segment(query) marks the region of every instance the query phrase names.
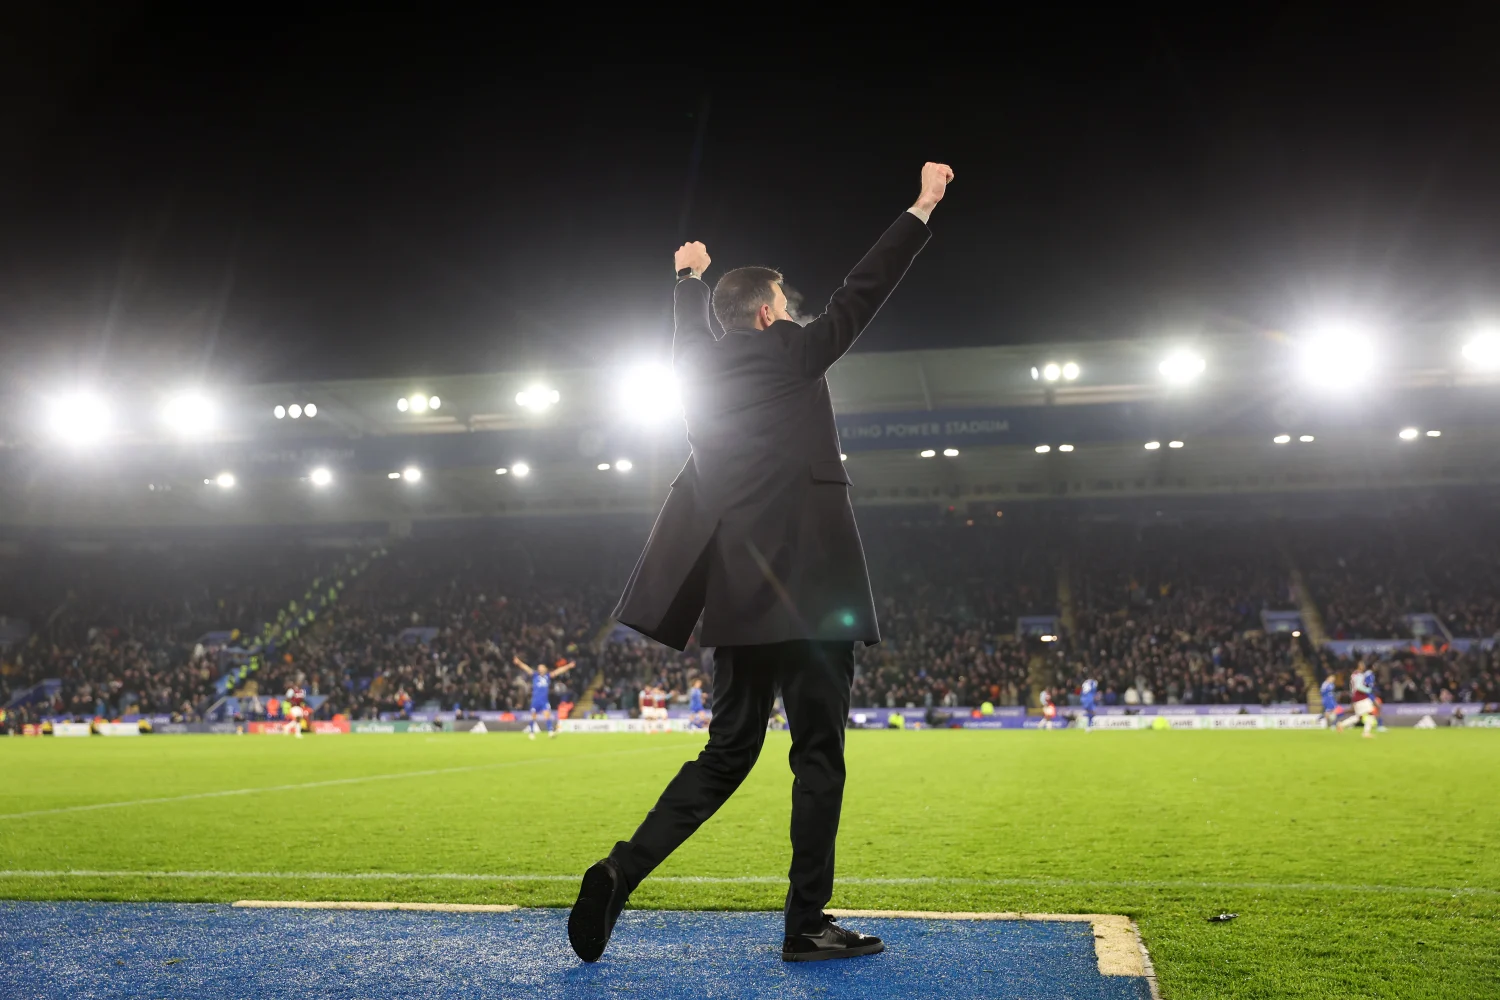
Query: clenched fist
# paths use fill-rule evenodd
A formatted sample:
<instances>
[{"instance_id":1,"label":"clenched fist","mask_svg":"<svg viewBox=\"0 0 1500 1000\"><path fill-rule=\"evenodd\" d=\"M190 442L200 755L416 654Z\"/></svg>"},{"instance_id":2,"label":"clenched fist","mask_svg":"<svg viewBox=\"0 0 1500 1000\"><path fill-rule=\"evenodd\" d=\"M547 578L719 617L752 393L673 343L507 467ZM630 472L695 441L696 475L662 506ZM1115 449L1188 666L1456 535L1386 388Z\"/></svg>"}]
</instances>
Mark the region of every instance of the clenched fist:
<instances>
[{"instance_id":1,"label":"clenched fist","mask_svg":"<svg viewBox=\"0 0 1500 1000\"><path fill-rule=\"evenodd\" d=\"M711 262L705 246L702 242L691 242L683 244L674 254L675 268L679 272L684 268L690 268L694 277L700 277L707 269Z\"/></svg>"},{"instance_id":2,"label":"clenched fist","mask_svg":"<svg viewBox=\"0 0 1500 1000\"><path fill-rule=\"evenodd\" d=\"M929 162L923 165L921 173L921 192L915 206L928 214L943 199L947 186L954 178L954 173L951 167L945 164Z\"/></svg>"}]
</instances>

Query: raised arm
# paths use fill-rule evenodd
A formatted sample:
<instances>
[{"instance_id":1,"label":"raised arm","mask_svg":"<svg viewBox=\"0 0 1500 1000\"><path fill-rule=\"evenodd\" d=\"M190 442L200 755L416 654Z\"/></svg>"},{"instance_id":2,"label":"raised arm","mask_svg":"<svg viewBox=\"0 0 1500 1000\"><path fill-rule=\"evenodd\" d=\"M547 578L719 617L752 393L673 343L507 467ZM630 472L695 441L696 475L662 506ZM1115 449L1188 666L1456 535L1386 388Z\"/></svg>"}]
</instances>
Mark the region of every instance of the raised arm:
<instances>
[{"instance_id":1,"label":"raised arm","mask_svg":"<svg viewBox=\"0 0 1500 1000\"><path fill-rule=\"evenodd\" d=\"M551 675L555 677L564 673L572 669L576 666L576 661L570 661L559 667L554 668Z\"/></svg>"},{"instance_id":2,"label":"raised arm","mask_svg":"<svg viewBox=\"0 0 1500 1000\"><path fill-rule=\"evenodd\" d=\"M674 334L673 357L674 368L685 363L690 364L695 353L714 343L715 339L709 317L711 294L709 287L701 278L712 261L701 241L683 244L674 254L674 264L679 277L674 293Z\"/></svg>"},{"instance_id":3,"label":"raised arm","mask_svg":"<svg viewBox=\"0 0 1500 1000\"><path fill-rule=\"evenodd\" d=\"M928 162L922 169L920 194L916 202L904 212L848 275L843 285L833 296L822 314L803 329L803 366L805 374L818 378L849 349L892 292L930 236L926 224L953 178L953 171L948 165Z\"/></svg>"},{"instance_id":4,"label":"raised arm","mask_svg":"<svg viewBox=\"0 0 1500 1000\"><path fill-rule=\"evenodd\" d=\"M534 672L532 667L519 659L519 657L513 655L513 664L529 675Z\"/></svg>"}]
</instances>

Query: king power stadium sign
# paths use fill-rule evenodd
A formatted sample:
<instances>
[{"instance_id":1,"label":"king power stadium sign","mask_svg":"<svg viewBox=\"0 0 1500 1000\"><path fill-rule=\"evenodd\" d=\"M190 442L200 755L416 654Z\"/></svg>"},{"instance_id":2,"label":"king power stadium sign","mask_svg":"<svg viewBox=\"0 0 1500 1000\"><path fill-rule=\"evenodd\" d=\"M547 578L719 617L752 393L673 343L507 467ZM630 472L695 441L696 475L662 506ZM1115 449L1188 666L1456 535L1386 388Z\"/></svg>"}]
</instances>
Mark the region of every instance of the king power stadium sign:
<instances>
[{"instance_id":1,"label":"king power stadium sign","mask_svg":"<svg viewBox=\"0 0 1500 1000\"><path fill-rule=\"evenodd\" d=\"M874 414L853 416L841 421L839 429L841 443L850 448L890 446L898 444L937 446L960 443L1000 443L1010 440L1011 422L1010 418L974 412L950 414Z\"/></svg>"}]
</instances>

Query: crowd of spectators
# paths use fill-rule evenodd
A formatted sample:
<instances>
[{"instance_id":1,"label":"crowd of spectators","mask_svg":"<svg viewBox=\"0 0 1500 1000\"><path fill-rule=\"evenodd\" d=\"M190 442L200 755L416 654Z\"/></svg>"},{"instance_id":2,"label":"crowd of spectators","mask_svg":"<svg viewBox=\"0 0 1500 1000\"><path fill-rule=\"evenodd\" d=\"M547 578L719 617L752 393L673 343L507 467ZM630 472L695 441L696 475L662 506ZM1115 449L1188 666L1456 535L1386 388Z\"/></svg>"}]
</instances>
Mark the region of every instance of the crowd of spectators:
<instances>
[{"instance_id":1,"label":"crowd of spectators","mask_svg":"<svg viewBox=\"0 0 1500 1000\"><path fill-rule=\"evenodd\" d=\"M512 663L578 665L553 685L554 702L573 704L587 692L595 710L634 710L644 689L671 692L681 703L695 679L711 689L712 657L694 642L682 653L640 638L607 617L642 545L647 525L636 519L538 520L456 528L385 543L379 555L293 546L205 546L67 554L42 549L6 560L0 579L0 612L32 622L33 636L0 655L0 693L57 677L62 687L42 711L111 718L133 711L195 717L219 703L215 685L227 663L197 638L216 629L252 633L318 580L368 560L329 611L276 648L234 691L246 712L295 685L317 697L320 714L359 718L418 710L515 711L530 705L529 678ZM1040 684L1059 702L1073 701L1084 677L1094 678L1104 704L1306 703L1306 677L1330 667L1302 638L1263 629L1262 610L1299 608L1289 566L1299 564L1332 636L1411 636L1405 614L1436 614L1454 635L1489 635L1500 625L1500 562L1487 534L1454 522L1180 525L967 519L879 509L861 517L883 642L860 652L852 702L876 708L1027 705ZM1427 657L1404 652L1381 663L1390 700L1455 700L1496 691L1494 653L1480 649L1460 654L1443 647ZM1051 642L1023 639L1022 616L1056 616Z\"/></svg>"}]
</instances>

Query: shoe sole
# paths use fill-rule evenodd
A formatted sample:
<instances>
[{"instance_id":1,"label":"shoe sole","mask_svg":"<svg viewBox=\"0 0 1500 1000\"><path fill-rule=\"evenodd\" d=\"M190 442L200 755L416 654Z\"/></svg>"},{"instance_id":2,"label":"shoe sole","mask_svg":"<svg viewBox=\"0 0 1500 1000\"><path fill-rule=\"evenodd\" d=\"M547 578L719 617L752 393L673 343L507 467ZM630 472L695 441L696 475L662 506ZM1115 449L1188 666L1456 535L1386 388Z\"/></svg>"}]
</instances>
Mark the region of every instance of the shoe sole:
<instances>
[{"instance_id":1,"label":"shoe sole","mask_svg":"<svg viewBox=\"0 0 1500 1000\"><path fill-rule=\"evenodd\" d=\"M782 952L782 958L783 962L804 962L851 958L876 954L884 950L883 942L843 949L832 949L814 952L800 953L794 953Z\"/></svg>"},{"instance_id":2,"label":"shoe sole","mask_svg":"<svg viewBox=\"0 0 1500 1000\"><path fill-rule=\"evenodd\" d=\"M608 924L608 914L615 887L614 881L608 869L601 863L596 863L587 870L583 878L578 898L569 916L568 931L570 945L581 960L591 963L601 958L613 930Z\"/></svg>"}]
</instances>

